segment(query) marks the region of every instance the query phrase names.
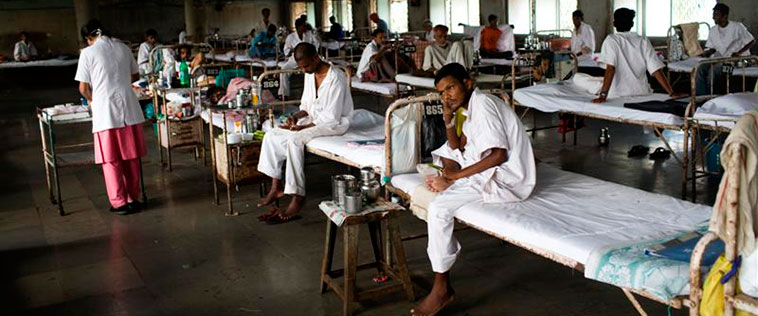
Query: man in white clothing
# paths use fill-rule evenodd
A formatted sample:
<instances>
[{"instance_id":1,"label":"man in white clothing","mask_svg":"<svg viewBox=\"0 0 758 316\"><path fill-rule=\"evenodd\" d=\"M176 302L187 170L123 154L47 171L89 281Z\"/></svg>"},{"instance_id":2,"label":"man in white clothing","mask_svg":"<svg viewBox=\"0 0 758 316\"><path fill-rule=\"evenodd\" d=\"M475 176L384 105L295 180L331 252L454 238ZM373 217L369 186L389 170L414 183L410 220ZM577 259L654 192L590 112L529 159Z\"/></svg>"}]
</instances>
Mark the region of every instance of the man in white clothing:
<instances>
[{"instance_id":1,"label":"man in white clothing","mask_svg":"<svg viewBox=\"0 0 758 316\"><path fill-rule=\"evenodd\" d=\"M441 94L443 103L443 116L446 127L447 142L440 148L432 152L435 164L443 167L441 175L427 177L426 182L428 190L439 193L429 205L427 217L428 235L428 253L435 276L435 282L429 295L411 311L411 315L434 315L452 301L454 292L449 282L449 272L456 259L461 247L453 235L454 217L463 206L475 207L489 203L508 203L521 201L529 197L536 185L536 171L534 157L530 141L518 117L508 104L499 98L476 89L467 71L461 64L447 64L438 71L435 80L436 89ZM462 107L465 118L460 136L455 132L454 113Z\"/></svg>"},{"instance_id":2,"label":"man in white clothing","mask_svg":"<svg viewBox=\"0 0 758 316\"><path fill-rule=\"evenodd\" d=\"M157 31L153 29L148 29L145 33L145 41L141 43L139 48L137 61L140 73L140 75L144 76L149 74L152 72L153 66L150 62L150 54L154 47L157 41Z\"/></svg>"},{"instance_id":3,"label":"man in white clothing","mask_svg":"<svg viewBox=\"0 0 758 316\"><path fill-rule=\"evenodd\" d=\"M260 216L259 220L272 224L282 223L292 220L303 207L305 196L304 154L304 147L312 138L344 134L349 128L353 110L353 104L348 79L342 71L320 59L315 46L309 43L300 43L295 48L293 54L298 66L305 74L303 94L301 100L300 110L292 114L283 125L268 132L264 137L257 171L272 177L272 188L259 206L269 205L285 195L291 195L292 199L288 207L284 210L273 208L267 213ZM284 178L282 172L283 165L285 167Z\"/></svg>"},{"instance_id":4,"label":"man in white clothing","mask_svg":"<svg viewBox=\"0 0 758 316\"><path fill-rule=\"evenodd\" d=\"M20 40L15 44L14 49L13 55L15 61L20 61L24 62L29 61L33 59L37 56L37 52L36 48L32 42L28 41L28 34L25 32L20 32Z\"/></svg>"},{"instance_id":5,"label":"man in white clothing","mask_svg":"<svg viewBox=\"0 0 758 316\"><path fill-rule=\"evenodd\" d=\"M584 22L584 14L581 10L577 10L572 13L573 23L575 27L571 40L571 51L576 55L578 59L591 59L596 47L594 31L590 25Z\"/></svg>"},{"instance_id":6,"label":"man in white clothing","mask_svg":"<svg viewBox=\"0 0 758 316\"><path fill-rule=\"evenodd\" d=\"M434 34L434 43L426 47L424 53L424 57L422 69L426 72L432 74L445 65L451 63L457 63L463 65L468 69L473 65L473 45L466 45L460 41L452 43L448 42L448 27L444 25L438 25L433 28Z\"/></svg>"},{"instance_id":7,"label":"man in white clothing","mask_svg":"<svg viewBox=\"0 0 758 316\"><path fill-rule=\"evenodd\" d=\"M719 3L714 6L712 15L715 25L710 29L708 38L705 45L706 49L700 56L703 57L731 57L746 56L750 55L750 49L755 42L753 35L749 32L743 24L739 22L729 20L729 14L730 8L723 3ZM698 69L696 91L697 95L702 95L709 94L710 74L709 74L711 67L707 66L703 66ZM715 80L721 77L722 73L720 65L713 67Z\"/></svg>"},{"instance_id":8,"label":"man in white clothing","mask_svg":"<svg viewBox=\"0 0 758 316\"><path fill-rule=\"evenodd\" d=\"M427 19L423 22L423 26L424 34L420 39L420 40L425 41L430 41L428 42L434 41L433 23L432 21Z\"/></svg>"},{"instance_id":9,"label":"man in white clothing","mask_svg":"<svg viewBox=\"0 0 758 316\"><path fill-rule=\"evenodd\" d=\"M270 25L274 24L270 21L270 16L271 12L269 8L263 8L261 11L262 19L256 23L252 32L250 32L254 34L251 34L253 38L255 37L255 33L260 32L266 32L268 29L269 25Z\"/></svg>"},{"instance_id":10,"label":"man in white clothing","mask_svg":"<svg viewBox=\"0 0 758 316\"><path fill-rule=\"evenodd\" d=\"M676 94L662 71L664 64L656 54L651 42L646 38L630 31L634 23L635 11L625 8L615 10L613 23L617 32L607 36L602 46L598 61L606 69L602 86L598 98L591 100L595 103L602 103L609 97L613 98L631 96L649 95L653 93L647 79L647 72L651 73L670 96L675 97L683 96L680 94Z\"/></svg>"},{"instance_id":11,"label":"man in white clothing","mask_svg":"<svg viewBox=\"0 0 758 316\"><path fill-rule=\"evenodd\" d=\"M294 69L298 67L293 55L294 49L299 43L304 42L312 44L318 50L320 43L317 37L312 32L307 30L307 20L301 17L295 21L295 26L296 32L289 34L285 40L283 51L287 59L285 63L281 65L281 69ZM286 97L289 97L290 93L290 74L280 74L280 82L279 95Z\"/></svg>"},{"instance_id":12,"label":"man in white clothing","mask_svg":"<svg viewBox=\"0 0 758 316\"><path fill-rule=\"evenodd\" d=\"M393 53L393 45L385 43L386 37L386 33L381 29L375 29L372 33L372 41L367 45L362 54L356 73L359 80L363 82L394 82L394 78L396 73L395 56ZM408 62L404 59L406 56L401 54L398 57L397 71L401 73L410 71L410 67L408 66Z\"/></svg>"}]
</instances>

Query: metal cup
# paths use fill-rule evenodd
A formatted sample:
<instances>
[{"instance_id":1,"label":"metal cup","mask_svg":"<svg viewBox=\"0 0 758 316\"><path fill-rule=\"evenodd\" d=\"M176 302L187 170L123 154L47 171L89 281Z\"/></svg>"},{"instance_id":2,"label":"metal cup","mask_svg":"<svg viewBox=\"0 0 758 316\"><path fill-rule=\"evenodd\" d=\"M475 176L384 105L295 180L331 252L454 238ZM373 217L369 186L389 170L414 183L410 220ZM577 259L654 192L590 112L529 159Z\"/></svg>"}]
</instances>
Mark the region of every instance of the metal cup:
<instances>
[{"instance_id":1,"label":"metal cup","mask_svg":"<svg viewBox=\"0 0 758 316\"><path fill-rule=\"evenodd\" d=\"M352 214L361 213L363 205L363 200L362 196L360 192L352 192L344 196L345 202L343 206L347 214Z\"/></svg>"}]
</instances>

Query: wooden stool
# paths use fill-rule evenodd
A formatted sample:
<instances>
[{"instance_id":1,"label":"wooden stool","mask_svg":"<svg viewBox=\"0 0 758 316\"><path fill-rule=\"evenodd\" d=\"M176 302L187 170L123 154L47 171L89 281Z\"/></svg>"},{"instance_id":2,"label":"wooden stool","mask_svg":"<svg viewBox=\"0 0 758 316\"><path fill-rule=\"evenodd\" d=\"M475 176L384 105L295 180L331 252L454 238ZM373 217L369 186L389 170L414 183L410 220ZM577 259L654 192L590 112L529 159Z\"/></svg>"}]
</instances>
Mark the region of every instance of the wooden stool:
<instances>
[{"instance_id":1,"label":"wooden stool","mask_svg":"<svg viewBox=\"0 0 758 316\"><path fill-rule=\"evenodd\" d=\"M411 282L406 263L406 258L400 233L394 218L397 210L375 212L360 216L348 216L341 225L343 232L344 256L344 269L332 270L332 264L337 231L338 227L331 219L327 218L326 229L326 241L322 266L320 292L325 293L329 287L343 300L343 316L352 315L351 302L367 299L397 291L404 290L410 302L415 299ZM367 290L356 292L355 284L357 270L376 268L378 272L391 278L394 283ZM358 249L359 227L364 223L368 225L375 258L374 262L359 265L357 261L358 257ZM336 278L344 276L344 286L340 286ZM392 264L392 254L394 249L395 264Z\"/></svg>"}]
</instances>

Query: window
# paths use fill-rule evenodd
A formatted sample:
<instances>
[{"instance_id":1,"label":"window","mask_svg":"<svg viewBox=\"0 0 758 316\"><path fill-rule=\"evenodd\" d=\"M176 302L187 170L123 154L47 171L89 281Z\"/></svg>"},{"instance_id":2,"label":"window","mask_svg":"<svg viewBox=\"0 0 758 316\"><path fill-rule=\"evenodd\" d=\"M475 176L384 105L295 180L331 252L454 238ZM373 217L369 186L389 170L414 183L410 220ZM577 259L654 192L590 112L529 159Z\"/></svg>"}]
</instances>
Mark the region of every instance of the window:
<instances>
[{"instance_id":1,"label":"window","mask_svg":"<svg viewBox=\"0 0 758 316\"><path fill-rule=\"evenodd\" d=\"M577 9L577 0L536 0L536 31L565 29L569 30L573 29L572 15L573 11ZM508 0L508 23L514 25L514 32L517 34L527 34L531 32L531 27L530 0ZM570 36L569 32L561 35L566 36Z\"/></svg>"},{"instance_id":2,"label":"window","mask_svg":"<svg viewBox=\"0 0 758 316\"><path fill-rule=\"evenodd\" d=\"M307 22L313 26L317 28L315 21L315 2L292 2L290 8L291 6L291 24L290 26L293 30L295 26L294 24L296 19L298 19L302 15L307 15Z\"/></svg>"},{"instance_id":3,"label":"window","mask_svg":"<svg viewBox=\"0 0 758 316\"><path fill-rule=\"evenodd\" d=\"M430 0L430 20L435 24L443 24L448 26L453 33L464 33L464 28L460 24L475 26L480 26L479 17L480 15L479 0Z\"/></svg>"},{"instance_id":4,"label":"window","mask_svg":"<svg viewBox=\"0 0 758 316\"><path fill-rule=\"evenodd\" d=\"M671 25L675 25L693 22L707 22L709 25L713 23L711 18L713 6L716 4L716 0L614 0L614 10L623 7L637 11L637 16L635 19L635 30L642 35L654 37L665 37ZM702 25L699 34L701 40L706 40L709 31ZM645 16L640 23L640 16Z\"/></svg>"},{"instance_id":5,"label":"window","mask_svg":"<svg viewBox=\"0 0 758 316\"><path fill-rule=\"evenodd\" d=\"M333 0L326 2L326 12L324 20L325 25L324 26L327 31L331 24L329 21L329 17L334 16L339 24L340 23L345 31L353 30L352 13L352 0Z\"/></svg>"}]
</instances>

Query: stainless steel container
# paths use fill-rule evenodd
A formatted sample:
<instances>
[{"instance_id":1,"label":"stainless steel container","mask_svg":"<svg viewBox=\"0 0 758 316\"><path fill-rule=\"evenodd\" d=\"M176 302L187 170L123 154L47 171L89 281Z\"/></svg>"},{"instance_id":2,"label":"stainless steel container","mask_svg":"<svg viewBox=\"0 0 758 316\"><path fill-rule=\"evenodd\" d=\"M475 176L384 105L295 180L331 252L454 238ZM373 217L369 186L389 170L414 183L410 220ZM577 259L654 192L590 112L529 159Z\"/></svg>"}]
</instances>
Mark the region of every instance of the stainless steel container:
<instances>
[{"instance_id":1,"label":"stainless steel container","mask_svg":"<svg viewBox=\"0 0 758 316\"><path fill-rule=\"evenodd\" d=\"M375 180L375 173L373 168L369 167L365 167L360 169L360 174L362 183L363 182L370 182L374 180Z\"/></svg>"},{"instance_id":2,"label":"stainless steel container","mask_svg":"<svg viewBox=\"0 0 758 316\"><path fill-rule=\"evenodd\" d=\"M598 138L598 141L600 146L605 146L609 145L610 140L611 136L610 136L608 127L606 127L600 129L600 134Z\"/></svg>"},{"instance_id":3,"label":"stainless steel container","mask_svg":"<svg viewBox=\"0 0 758 316\"><path fill-rule=\"evenodd\" d=\"M360 190L361 194L368 205L369 204L375 202L379 198L381 190L381 186L379 182L375 180L365 182L361 182Z\"/></svg>"},{"instance_id":4,"label":"stainless steel container","mask_svg":"<svg viewBox=\"0 0 758 316\"><path fill-rule=\"evenodd\" d=\"M332 183L333 201L339 205L345 207L345 195L356 192L356 178L351 175L337 175L332 177Z\"/></svg>"},{"instance_id":5,"label":"stainless steel container","mask_svg":"<svg viewBox=\"0 0 758 316\"><path fill-rule=\"evenodd\" d=\"M343 207L348 214L353 214L362 212L363 202L362 195L358 192L353 192L345 195L344 197L345 203Z\"/></svg>"}]
</instances>

